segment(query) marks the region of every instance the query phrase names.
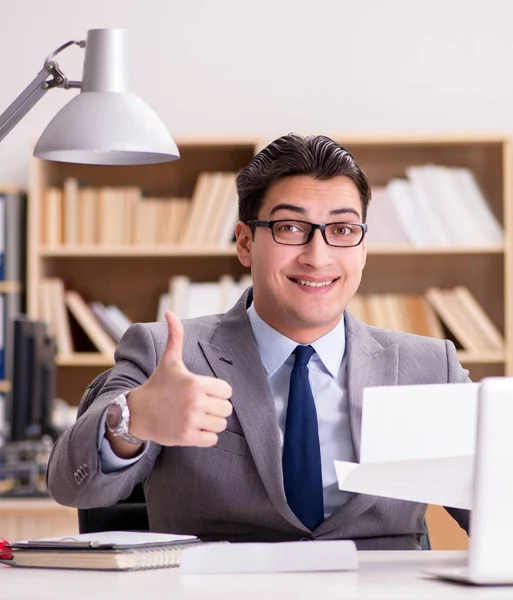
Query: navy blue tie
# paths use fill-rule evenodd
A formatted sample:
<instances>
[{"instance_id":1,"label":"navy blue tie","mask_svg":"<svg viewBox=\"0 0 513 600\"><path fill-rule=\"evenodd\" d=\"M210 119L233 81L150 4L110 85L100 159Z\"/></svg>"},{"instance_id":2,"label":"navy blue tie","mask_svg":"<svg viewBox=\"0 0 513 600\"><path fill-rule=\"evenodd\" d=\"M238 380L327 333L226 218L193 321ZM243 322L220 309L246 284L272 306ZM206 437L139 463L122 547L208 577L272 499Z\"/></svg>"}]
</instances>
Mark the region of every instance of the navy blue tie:
<instances>
[{"instance_id":1,"label":"navy blue tie","mask_svg":"<svg viewBox=\"0 0 513 600\"><path fill-rule=\"evenodd\" d=\"M283 451L283 471L285 492L289 506L302 523L312 531L324 520L322 474L317 414L308 374L308 363L315 350L310 346L297 346L294 351L295 363L291 373Z\"/></svg>"}]
</instances>

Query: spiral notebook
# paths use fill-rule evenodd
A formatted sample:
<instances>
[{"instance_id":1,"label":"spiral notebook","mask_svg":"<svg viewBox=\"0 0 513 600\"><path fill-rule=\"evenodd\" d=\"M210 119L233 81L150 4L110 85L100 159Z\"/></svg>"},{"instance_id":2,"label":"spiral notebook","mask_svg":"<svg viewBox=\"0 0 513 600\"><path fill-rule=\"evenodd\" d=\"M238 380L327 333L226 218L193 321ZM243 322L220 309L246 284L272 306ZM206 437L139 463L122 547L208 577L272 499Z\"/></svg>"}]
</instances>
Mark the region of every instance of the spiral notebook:
<instances>
[{"instance_id":1,"label":"spiral notebook","mask_svg":"<svg viewBox=\"0 0 513 600\"><path fill-rule=\"evenodd\" d=\"M45 538L21 541L11 544L13 559L9 561L1 561L18 567L101 570L136 570L162 568L179 566L182 553L185 549L203 543L194 536L122 531L123 532L104 532L88 534L81 534L69 537Z\"/></svg>"}]
</instances>

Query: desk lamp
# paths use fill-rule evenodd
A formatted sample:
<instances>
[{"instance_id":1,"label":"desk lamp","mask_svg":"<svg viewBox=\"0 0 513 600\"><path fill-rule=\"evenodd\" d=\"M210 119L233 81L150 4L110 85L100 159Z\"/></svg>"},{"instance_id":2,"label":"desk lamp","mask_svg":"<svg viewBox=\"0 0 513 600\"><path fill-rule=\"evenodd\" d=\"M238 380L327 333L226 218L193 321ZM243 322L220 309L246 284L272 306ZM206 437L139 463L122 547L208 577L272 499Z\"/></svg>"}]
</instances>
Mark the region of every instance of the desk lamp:
<instances>
[{"instance_id":1,"label":"desk lamp","mask_svg":"<svg viewBox=\"0 0 513 600\"><path fill-rule=\"evenodd\" d=\"M122 29L95 29L87 32L87 41L71 41L61 46L46 58L42 70L0 117L0 141L6 136L48 90L55 88L73 89L78 88L82 91L62 108L49 123L35 146L34 156L44 159L64 162L107 165L130 165L160 163L178 159L180 155L176 145L163 123L152 109L136 95L129 93L129 81L127 31ZM74 44L85 49L85 55L82 81L70 81L53 59L60 52Z\"/></svg>"}]
</instances>

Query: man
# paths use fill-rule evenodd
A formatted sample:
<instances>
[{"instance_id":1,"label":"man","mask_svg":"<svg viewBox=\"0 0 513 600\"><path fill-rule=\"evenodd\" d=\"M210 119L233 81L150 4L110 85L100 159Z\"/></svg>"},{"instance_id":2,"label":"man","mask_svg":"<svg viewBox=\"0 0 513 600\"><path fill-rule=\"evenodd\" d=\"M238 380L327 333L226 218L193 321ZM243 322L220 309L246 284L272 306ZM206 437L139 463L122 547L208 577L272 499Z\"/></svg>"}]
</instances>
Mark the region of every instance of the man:
<instances>
[{"instance_id":1,"label":"man","mask_svg":"<svg viewBox=\"0 0 513 600\"><path fill-rule=\"evenodd\" d=\"M278 541L308 539L354 539L359 549L417 549L423 530L425 505L338 491L333 460L359 460L362 393L364 386L465 382L469 376L457 361L454 345L449 342L368 327L343 311L358 288L366 260L365 221L371 194L367 178L349 153L328 137L287 135L275 141L259 153L237 178L240 220L236 227L237 253L242 264L251 269L253 284L229 313L186 321L183 326L171 312L166 315L167 323L137 324L129 329L118 346L115 365L94 404L57 442L48 468L48 489L59 503L84 508L110 505L129 495L135 483L143 481L151 530L198 535L205 539L239 541ZM469 515L464 511L450 511L466 529Z\"/></svg>"}]
</instances>

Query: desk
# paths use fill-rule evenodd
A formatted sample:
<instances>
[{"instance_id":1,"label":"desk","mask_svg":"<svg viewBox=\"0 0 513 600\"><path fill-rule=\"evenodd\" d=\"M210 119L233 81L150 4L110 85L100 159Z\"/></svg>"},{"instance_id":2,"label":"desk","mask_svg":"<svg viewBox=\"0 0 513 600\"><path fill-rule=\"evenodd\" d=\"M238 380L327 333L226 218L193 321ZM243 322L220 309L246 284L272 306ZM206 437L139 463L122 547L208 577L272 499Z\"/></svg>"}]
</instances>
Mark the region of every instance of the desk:
<instances>
[{"instance_id":1,"label":"desk","mask_svg":"<svg viewBox=\"0 0 513 600\"><path fill-rule=\"evenodd\" d=\"M91 598L131 600L149 598L153 600L192 600L207 598L227 600L248 600L262 598L266 600L312 598L316 600L329 599L432 599L436 600L477 598L494 600L513 597L513 587L481 588L441 582L423 575L419 570L430 565L463 566L466 553L445 551L377 552L359 552L360 570L352 572L243 575L181 575L179 569L168 569L134 572L90 572L57 570L17 569L0 566L0 597L4 600L35 598L39 600L87 600Z\"/></svg>"},{"instance_id":2,"label":"desk","mask_svg":"<svg viewBox=\"0 0 513 600\"><path fill-rule=\"evenodd\" d=\"M47 537L70 535L78 532L77 509L61 506L49 498L0 498L0 536L12 542L28 538Z\"/></svg>"}]
</instances>

